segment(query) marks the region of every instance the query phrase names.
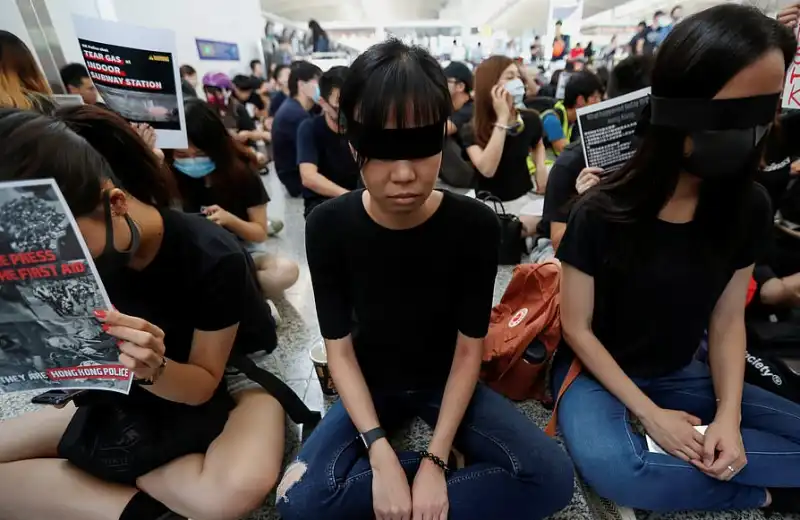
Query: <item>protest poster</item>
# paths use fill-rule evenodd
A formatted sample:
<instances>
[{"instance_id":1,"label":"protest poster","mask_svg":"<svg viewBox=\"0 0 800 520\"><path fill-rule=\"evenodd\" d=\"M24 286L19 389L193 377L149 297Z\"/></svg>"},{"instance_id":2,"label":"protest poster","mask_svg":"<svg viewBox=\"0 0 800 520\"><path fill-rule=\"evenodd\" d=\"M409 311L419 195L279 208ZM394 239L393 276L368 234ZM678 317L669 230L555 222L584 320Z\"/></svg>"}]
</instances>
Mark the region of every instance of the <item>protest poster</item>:
<instances>
[{"instance_id":1,"label":"protest poster","mask_svg":"<svg viewBox=\"0 0 800 520\"><path fill-rule=\"evenodd\" d=\"M580 134L582 141L586 166L602 168L606 173L619 169L636 153L633 144L635 131L643 110L649 103L650 88L646 88L609 100L580 108L576 111Z\"/></svg>"},{"instance_id":2,"label":"protest poster","mask_svg":"<svg viewBox=\"0 0 800 520\"><path fill-rule=\"evenodd\" d=\"M800 109L800 45L798 45L793 59L786 73L785 82L782 98L782 109ZM795 31L795 36L800 37L800 25Z\"/></svg>"},{"instance_id":3,"label":"protest poster","mask_svg":"<svg viewBox=\"0 0 800 520\"><path fill-rule=\"evenodd\" d=\"M137 27L110 21L73 16L74 26L89 75L106 105L132 123L147 123L155 129L157 137L156 146L164 149L187 148L187 142L182 92L180 86L179 67L175 60L176 52L175 34L172 30Z\"/></svg>"},{"instance_id":4,"label":"protest poster","mask_svg":"<svg viewBox=\"0 0 800 520\"><path fill-rule=\"evenodd\" d=\"M84 241L58 187L52 179L0 183L0 394L29 390L81 389L102 390L129 393L133 374L119 362L117 340L103 332L101 324L94 316L94 310L112 308Z\"/></svg>"}]
</instances>

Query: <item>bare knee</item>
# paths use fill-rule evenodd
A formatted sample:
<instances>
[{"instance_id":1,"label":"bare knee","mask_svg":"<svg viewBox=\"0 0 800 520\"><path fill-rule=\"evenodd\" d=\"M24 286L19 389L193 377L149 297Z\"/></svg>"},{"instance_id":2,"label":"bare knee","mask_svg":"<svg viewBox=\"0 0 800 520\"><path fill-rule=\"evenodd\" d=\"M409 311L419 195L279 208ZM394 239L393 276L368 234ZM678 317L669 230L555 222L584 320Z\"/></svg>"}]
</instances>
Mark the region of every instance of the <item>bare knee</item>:
<instances>
[{"instance_id":1,"label":"bare knee","mask_svg":"<svg viewBox=\"0 0 800 520\"><path fill-rule=\"evenodd\" d=\"M301 480L307 469L307 465L301 461L294 461L287 469L281 481L278 486L276 494L276 502L287 501L287 492L296 484Z\"/></svg>"},{"instance_id":2,"label":"bare knee","mask_svg":"<svg viewBox=\"0 0 800 520\"><path fill-rule=\"evenodd\" d=\"M194 520L237 520L246 516L263 505L267 497L274 487L278 477L277 472L273 474L265 474L260 477L238 474L233 468L230 472L215 479L213 483L207 487L202 494L202 498L195 505L197 511L189 516Z\"/></svg>"}]
</instances>

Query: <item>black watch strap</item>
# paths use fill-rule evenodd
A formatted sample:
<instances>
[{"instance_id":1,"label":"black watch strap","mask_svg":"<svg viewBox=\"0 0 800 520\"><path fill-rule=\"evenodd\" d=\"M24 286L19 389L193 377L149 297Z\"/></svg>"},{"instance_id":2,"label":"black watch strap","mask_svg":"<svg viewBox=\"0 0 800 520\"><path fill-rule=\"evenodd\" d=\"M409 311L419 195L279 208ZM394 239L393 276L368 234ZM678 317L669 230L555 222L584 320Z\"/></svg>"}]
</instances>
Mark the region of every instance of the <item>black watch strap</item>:
<instances>
[{"instance_id":1,"label":"black watch strap","mask_svg":"<svg viewBox=\"0 0 800 520\"><path fill-rule=\"evenodd\" d=\"M387 437L385 432L382 428L378 427L361 434L360 435L361 439L368 451L372 444L377 441L381 439Z\"/></svg>"}]
</instances>

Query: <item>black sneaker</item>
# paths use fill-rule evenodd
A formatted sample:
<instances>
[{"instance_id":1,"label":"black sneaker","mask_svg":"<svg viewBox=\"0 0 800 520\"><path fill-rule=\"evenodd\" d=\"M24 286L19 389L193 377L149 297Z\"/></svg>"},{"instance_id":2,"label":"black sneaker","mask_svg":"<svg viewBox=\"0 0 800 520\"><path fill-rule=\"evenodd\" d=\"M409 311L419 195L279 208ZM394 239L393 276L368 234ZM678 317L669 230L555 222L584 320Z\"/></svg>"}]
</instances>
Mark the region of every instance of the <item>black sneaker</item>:
<instances>
[{"instance_id":1,"label":"black sneaker","mask_svg":"<svg viewBox=\"0 0 800 520\"><path fill-rule=\"evenodd\" d=\"M800 490L793 488L770 488L769 491L772 497L772 503L765 510L765 515L768 517L774 514L796 514L800 513Z\"/></svg>"}]
</instances>

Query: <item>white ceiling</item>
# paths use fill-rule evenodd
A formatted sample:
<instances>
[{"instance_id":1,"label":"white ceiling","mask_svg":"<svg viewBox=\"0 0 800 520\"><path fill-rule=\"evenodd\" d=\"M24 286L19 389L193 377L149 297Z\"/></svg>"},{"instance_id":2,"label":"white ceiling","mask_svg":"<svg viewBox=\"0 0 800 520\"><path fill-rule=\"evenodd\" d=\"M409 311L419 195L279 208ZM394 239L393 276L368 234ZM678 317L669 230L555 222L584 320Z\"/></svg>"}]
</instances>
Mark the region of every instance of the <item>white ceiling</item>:
<instances>
[{"instance_id":1,"label":"white ceiling","mask_svg":"<svg viewBox=\"0 0 800 520\"><path fill-rule=\"evenodd\" d=\"M326 21L336 21L360 23L391 22L410 20L437 19L447 0L268 0L261 0L263 10L287 19L299 22L305 22L310 19L315 19L324 27Z\"/></svg>"}]
</instances>

